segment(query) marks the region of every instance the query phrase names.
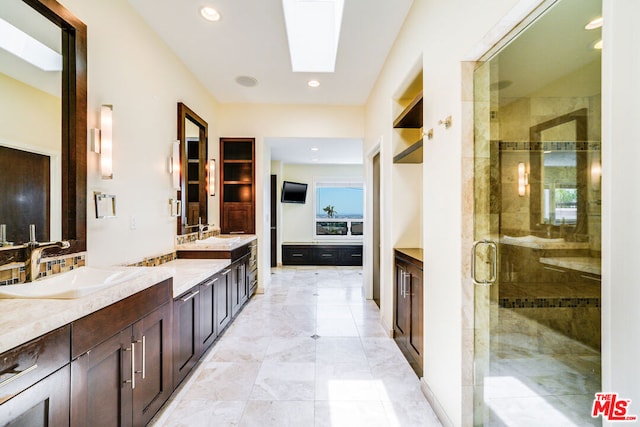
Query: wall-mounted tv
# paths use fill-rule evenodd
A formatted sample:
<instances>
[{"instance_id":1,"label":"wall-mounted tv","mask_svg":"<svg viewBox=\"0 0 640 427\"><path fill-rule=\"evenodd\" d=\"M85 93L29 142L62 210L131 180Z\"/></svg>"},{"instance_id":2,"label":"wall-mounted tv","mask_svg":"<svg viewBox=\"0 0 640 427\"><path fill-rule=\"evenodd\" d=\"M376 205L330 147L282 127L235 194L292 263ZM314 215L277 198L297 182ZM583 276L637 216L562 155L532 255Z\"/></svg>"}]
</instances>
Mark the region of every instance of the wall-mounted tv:
<instances>
[{"instance_id":1,"label":"wall-mounted tv","mask_svg":"<svg viewBox=\"0 0 640 427\"><path fill-rule=\"evenodd\" d=\"M307 184L303 183L299 183L287 181L283 181L283 184L281 196L281 203L297 203L304 204L306 200Z\"/></svg>"}]
</instances>

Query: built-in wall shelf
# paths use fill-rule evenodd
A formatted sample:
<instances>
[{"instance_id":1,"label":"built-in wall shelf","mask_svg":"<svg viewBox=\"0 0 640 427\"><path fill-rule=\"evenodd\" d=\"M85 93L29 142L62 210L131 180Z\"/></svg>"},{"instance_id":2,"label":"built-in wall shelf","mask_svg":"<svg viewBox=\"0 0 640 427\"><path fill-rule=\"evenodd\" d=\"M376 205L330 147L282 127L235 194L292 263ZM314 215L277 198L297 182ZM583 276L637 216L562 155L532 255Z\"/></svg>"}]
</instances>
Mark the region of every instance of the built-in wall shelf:
<instances>
[{"instance_id":1,"label":"built-in wall shelf","mask_svg":"<svg viewBox=\"0 0 640 427\"><path fill-rule=\"evenodd\" d=\"M402 112L398 115L393 124L393 128L410 128L417 129L423 127L423 96L422 91L416 95L416 96Z\"/></svg>"},{"instance_id":2,"label":"built-in wall shelf","mask_svg":"<svg viewBox=\"0 0 640 427\"><path fill-rule=\"evenodd\" d=\"M423 140L421 139L401 152L394 156L393 163L404 164L412 164L423 163Z\"/></svg>"}]
</instances>

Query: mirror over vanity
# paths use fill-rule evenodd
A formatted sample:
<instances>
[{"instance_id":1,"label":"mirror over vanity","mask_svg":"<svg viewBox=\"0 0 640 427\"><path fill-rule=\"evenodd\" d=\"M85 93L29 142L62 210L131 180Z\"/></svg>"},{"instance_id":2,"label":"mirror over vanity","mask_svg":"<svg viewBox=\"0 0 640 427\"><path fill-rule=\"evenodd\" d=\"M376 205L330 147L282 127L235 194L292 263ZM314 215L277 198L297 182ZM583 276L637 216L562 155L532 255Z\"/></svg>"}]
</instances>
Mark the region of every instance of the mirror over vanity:
<instances>
[{"instance_id":1,"label":"mirror over vanity","mask_svg":"<svg viewBox=\"0 0 640 427\"><path fill-rule=\"evenodd\" d=\"M208 123L183 103L178 102L178 139L180 144L181 182L178 198L181 202L182 212L177 221L177 234L182 235L193 231L200 224L208 224L208 187L207 183Z\"/></svg>"},{"instance_id":2,"label":"mirror over vanity","mask_svg":"<svg viewBox=\"0 0 640 427\"><path fill-rule=\"evenodd\" d=\"M86 250L86 175L87 111L86 26L54 0L3 0L0 25L11 25L41 42L52 59L48 62L29 61L0 48L0 87L4 95L0 101L0 183L0 224L5 224L6 239L12 246L5 243L3 252L22 248L31 238L29 224L36 224L36 241L68 240L72 246L65 252L78 252Z\"/></svg>"}]
</instances>

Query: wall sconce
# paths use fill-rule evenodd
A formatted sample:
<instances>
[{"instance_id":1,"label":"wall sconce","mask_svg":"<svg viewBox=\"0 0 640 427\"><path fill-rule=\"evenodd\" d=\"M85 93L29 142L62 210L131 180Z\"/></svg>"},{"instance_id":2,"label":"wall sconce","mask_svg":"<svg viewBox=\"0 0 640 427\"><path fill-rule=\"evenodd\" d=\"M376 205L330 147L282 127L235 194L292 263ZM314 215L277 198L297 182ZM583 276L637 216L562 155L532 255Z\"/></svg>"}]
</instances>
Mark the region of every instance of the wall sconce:
<instances>
[{"instance_id":1,"label":"wall sconce","mask_svg":"<svg viewBox=\"0 0 640 427\"><path fill-rule=\"evenodd\" d=\"M174 189L179 190L180 188L180 141L173 141L171 147L171 155L169 159L169 172L172 178L172 185Z\"/></svg>"},{"instance_id":2,"label":"wall sconce","mask_svg":"<svg viewBox=\"0 0 640 427\"><path fill-rule=\"evenodd\" d=\"M518 163L518 192L519 196L525 196L526 192L526 187L529 183L528 182L528 174L525 169L525 165L523 162L519 162L521 163Z\"/></svg>"},{"instance_id":3,"label":"wall sconce","mask_svg":"<svg viewBox=\"0 0 640 427\"><path fill-rule=\"evenodd\" d=\"M215 176L216 178L216 166L215 159L210 159L208 165L208 179L209 193L211 196L215 196L216 181Z\"/></svg>"},{"instance_id":4,"label":"wall sconce","mask_svg":"<svg viewBox=\"0 0 640 427\"><path fill-rule=\"evenodd\" d=\"M102 105L100 115L100 163L102 178L105 179L113 179L113 155L112 151L113 143L112 135L113 121L113 105Z\"/></svg>"},{"instance_id":5,"label":"wall sconce","mask_svg":"<svg viewBox=\"0 0 640 427\"><path fill-rule=\"evenodd\" d=\"M591 164L590 170L591 178L591 185L592 189L597 190L598 190L600 186L600 182L602 174L601 164L598 160L594 160Z\"/></svg>"}]
</instances>

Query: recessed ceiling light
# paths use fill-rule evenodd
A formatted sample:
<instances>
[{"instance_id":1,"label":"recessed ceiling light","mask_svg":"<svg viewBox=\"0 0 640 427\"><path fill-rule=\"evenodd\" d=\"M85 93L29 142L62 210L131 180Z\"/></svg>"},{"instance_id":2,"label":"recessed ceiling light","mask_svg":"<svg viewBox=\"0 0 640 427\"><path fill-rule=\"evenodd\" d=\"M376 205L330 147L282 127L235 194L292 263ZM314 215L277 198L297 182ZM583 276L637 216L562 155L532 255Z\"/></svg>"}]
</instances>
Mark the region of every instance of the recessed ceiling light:
<instances>
[{"instance_id":1,"label":"recessed ceiling light","mask_svg":"<svg viewBox=\"0 0 640 427\"><path fill-rule=\"evenodd\" d=\"M311 151L319 151L319 148L315 147L313 147L312 146Z\"/></svg>"},{"instance_id":2,"label":"recessed ceiling light","mask_svg":"<svg viewBox=\"0 0 640 427\"><path fill-rule=\"evenodd\" d=\"M216 21L220 20L221 16L219 12L215 9L214 8L209 6L206 6L201 8L200 12L202 17L207 20L210 21Z\"/></svg>"},{"instance_id":3,"label":"recessed ceiling light","mask_svg":"<svg viewBox=\"0 0 640 427\"><path fill-rule=\"evenodd\" d=\"M235 80L237 84L238 84L245 87L253 87L257 85L258 81L254 77L248 76L237 76Z\"/></svg>"},{"instance_id":4,"label":"recessed ceiling light","mask_svg":"<svg viewBox=\"0 0 640 427\"><path fill-rule=\"evenodd\" d=\"M599 28L601 28L603 24L603 18L601 17L597 17L599 18L594 19L587 24L586 24L584 28L587 30L591 30Z\"/></svg>"},{"instance_id":5,"label":"recessed ceiling light","mask_svg":"<svg viewBox=\"0 0 640 427\"><path fill-rule=\"evenodd\" d=\"M308 86L314 88L316 88L320 86L320 82L317 80L312 80L308 81Z\"/></svg>"},{"instance_id":6,"label":"recessed ceiling light","mask_svg":"<svg viewBox=\"0 0 640 427\"><path fill-rule=\"evenodd\" d=\"M599 40L595 42L592 47L596 50L602 50L603 46L603 41L601 40Z\"/></svg>"}]
</instances>

